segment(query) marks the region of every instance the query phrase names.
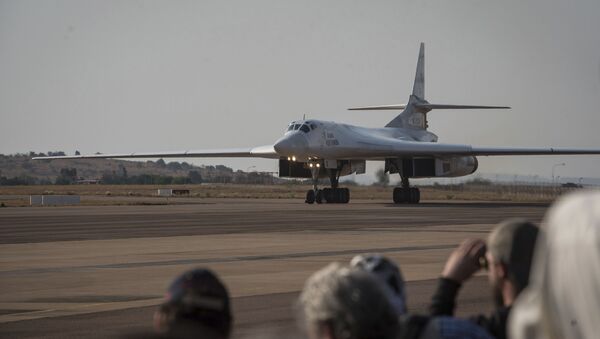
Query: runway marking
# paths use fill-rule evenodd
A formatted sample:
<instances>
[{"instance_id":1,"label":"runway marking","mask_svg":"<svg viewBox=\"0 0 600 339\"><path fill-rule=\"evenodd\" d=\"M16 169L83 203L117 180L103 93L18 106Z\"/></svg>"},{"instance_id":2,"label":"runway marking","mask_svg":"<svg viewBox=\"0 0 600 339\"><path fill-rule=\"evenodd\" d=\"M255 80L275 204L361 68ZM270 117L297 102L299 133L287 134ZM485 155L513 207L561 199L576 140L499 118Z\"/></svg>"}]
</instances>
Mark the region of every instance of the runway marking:
<instances>
[{"instance_id":1,"label":"runway marking","mask_svg":"<svg viewBox=\"0 0 600 339\"><path fill-rule=\"evenodd\" d=\"M153 299L149 299L133 301L84 304L77 303L75 304L59 304L60 308L55 308L40 310L38 310L31 312L16 313L0 315L0 323L4 323L27 320L64 316L77 315L91 313L110 311L141 307L152 306L160 304L165 299L161 298L157 298Z\"/></svg>"},{"instance_id":2,"label":"runway marking","mask_svg":"<svg viewBox=\"0 0 600 339\"><path fill-rule=\"evenodd\" d=\"M100 269L112 269L133 268L196 264L204 264L227 263L245 261L262 261L267 260L290 259L357 254L370 253L384 253L413 251L430 250L439 250L456 248L457 244L443 244L441 245L413 246L378 248L367 248L347 250L325 251L294 253L271 255L259 255L232 257L210 258L184 259L159 261L155 261L124 263L95 265L89 265L66 267L58 267L16 270L4 271L0 272L0 276L6 276L20 274L61 273L81 270Z\"/></svg>"}]
</instances>

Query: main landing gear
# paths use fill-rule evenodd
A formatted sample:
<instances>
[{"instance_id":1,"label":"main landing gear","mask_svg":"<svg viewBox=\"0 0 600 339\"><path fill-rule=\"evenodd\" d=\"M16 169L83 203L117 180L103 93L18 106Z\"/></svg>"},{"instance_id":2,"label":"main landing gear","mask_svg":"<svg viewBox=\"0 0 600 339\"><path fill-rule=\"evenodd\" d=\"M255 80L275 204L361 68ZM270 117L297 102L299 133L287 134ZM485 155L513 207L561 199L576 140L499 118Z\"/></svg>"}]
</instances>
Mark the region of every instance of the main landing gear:
<instances>
[{"instance_id":1,"label":"main landing gear","mask_svg":"<svg viewBox=\"0 0 600 339\"><path fill-rule=\"evenodd\" d=\"M318 181L319 167L311 167L313 183L313 189L308 191L307 192L305 202L309 204L318 203L316 204L327 203L348 203L350 199L350 193L348 188L339 188L339 179L338 170L328 170L331 184L331 188L318 189Z\"/></svg>"},{"instance_id":2,"label":"main landing gear","mask_svg":"<svg viewBox=\"0 0 600 339\"><path fill-rule=\"evenodd\" d=\"M393 195L393 201L397 204L402 203L415 204L419 203L420 199L420 190L417 188L409 186L409 181L408 177L402 177L402 186L394 188Z\"/></svg>"}]
</instances>

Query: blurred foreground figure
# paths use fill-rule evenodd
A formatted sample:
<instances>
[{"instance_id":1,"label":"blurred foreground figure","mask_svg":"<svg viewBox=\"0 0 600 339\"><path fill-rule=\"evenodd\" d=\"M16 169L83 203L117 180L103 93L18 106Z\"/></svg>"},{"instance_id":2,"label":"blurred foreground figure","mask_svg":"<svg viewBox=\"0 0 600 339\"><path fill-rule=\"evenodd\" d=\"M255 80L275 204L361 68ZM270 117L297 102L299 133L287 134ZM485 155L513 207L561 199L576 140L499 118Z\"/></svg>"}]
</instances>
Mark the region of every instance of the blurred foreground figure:
<instances>
[{"instance_id":1,"label":"blurred foreground figure","mask_svg":"<svg viewBox=\"0 0 600 339\"><path fill-rule=\"evenodd\" d=\"M474 324L465 320L449 317L431 317L407 313L407 303L405 286L405 282L399 267L390 259L378 254L365 254L355 256L349 264L353 267L368 272L374 275L382 284L390 302L399 317L399 339L489 339L490 337L484 330Z\"/></svg>"},{"instance_id":2,"label":"blurred foreground figure","mask_svg":"<svg viewBox=\"0 0 600 339\"><path fill-rule=\"evenodd\" d=\"M407 312L406 301L405 282L399 267L391 260L379 254L365 254L356 256L350 261L350 266L372 273L382 282L387 293L388 293L390 302L396 311L398 315L402 315Z\"/></svg>"},{"instance_id":3,"label":"blurred foreground figure","mask_svg":"<svg viewBox=\"0 0 600 339\"><path fill-rule=\"evenodd\" d=\"M310 339L395 339L398 327L398 316L389 301L383 286L371 273L342 266L334 262L313 274L307 281L299 299L300 315Z\"/></svg>"},{"instance_id":4,"label":"blurred foreground figure","mask_svg":"<svg viewBox=\"0 0 600 339\"><path fill-rule=\"evenodd\" d=\"M530 338L599 338L600 332L600 191L573 194L559 200L546 216L546 225L541 234L535 253L530 285L519 298L510 317L510 337L515 339Z\"/></svg>"},{"instance_id":5,"label":"blurred foreground figure","mask_svg":"<svg viewBox=\"0 0 600 339\"><path fill-rule=\"evenodd\" d=\"M227 289L214 273L207 269L195 269L186 272L174 280L169 288L164 302L154 314L154 324L157 332L168 338L199 338L224 339L229 337L231 329L232 320L229 296Z\"/></svg>"},{"instance_id":6,"label":"blurred foreground figure","mask_svg":"<svg viewBox=\"0 0 600 339\"><path fill-rule=\"evenodd\" d=\"M486 252L486 243L480 239L467 239L451 254L446 263L430 306L430 313L434 316L453 316L456 298L461 285L470 278L481 268L486 268L488 272L488 279L492 288L493 296L496 307L494 312L490 315L479 315L473 316L469 319L486 330L493 336L497 338L506 338L507 319L513 303L521 291L527 286L534 248L538 233L538 227L527 221L519 219L510 219L501 223L493 230L488 239Z\"/></svg>"}]
</instances>

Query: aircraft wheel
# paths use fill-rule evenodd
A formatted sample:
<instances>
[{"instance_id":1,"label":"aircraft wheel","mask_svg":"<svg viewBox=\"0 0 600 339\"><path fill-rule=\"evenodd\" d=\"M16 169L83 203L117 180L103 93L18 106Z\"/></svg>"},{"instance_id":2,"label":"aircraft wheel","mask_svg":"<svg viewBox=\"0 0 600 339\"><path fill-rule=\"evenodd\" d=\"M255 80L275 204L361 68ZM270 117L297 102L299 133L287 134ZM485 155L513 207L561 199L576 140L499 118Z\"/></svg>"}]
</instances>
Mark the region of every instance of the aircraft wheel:
<instances>
[{"instance_id":1,"label":"aircraft wheel","mask_svg":"<svg viewBox=\"0 0 600 339\"><path fill-rule=\"evenodd\" d=\"M396 187L393 192L393 200L395 204L403 203L407 203L414 204L419 203L420 199L420 192L418 188L413 187L406 189L400 187Z\"/></svg>"},{"instance_id":2,"label":"aircraft wheel","mask_svg":"<svg viewBox=\"0 0 600 339\"><path fill-rule=\"evenodd\" d=\"M348 188L344 188L342 189L343 195L342 203L348 203L350 200L350 192Z\"/></svg>"},{"instance_id":3,"label":"aircraft wheel","mask_svg":"<svg viewBox=\"0 0 600 339\"><path fill-rule=\"evenodd\" d=\"M399 204L405 202L404 195L404 189L403 189L399 187L395 187L393 193L393 199L394 203Z\"/></svg>"},{"instance_id":4,"label":"aircraft wheel","mask_svg":"<svg viewBox=\"0 0 600 339\"><path fill-rule=\"evenodd\" d=\"M413 199L412 203L418 204L420 201L420 190L417 188L410 188L414 190Z\"/></svg>"},{"instance_id":5,"label":"aircraft wheel","mask_svg":"<svg viewBox=\"0 0 600 339\"><path fill-rule=\"evenodd\" d=\"M408 191L408 203L412 204L415 203L416 197L415 189L412 186Z\"/></svg>"},{"instance_id":6,"label":"aircraft wheel","mask_svg":"<svg viewBox=\"0 0 600 339\"><path fill-rule=\"evenodd\" d=\"M345 199L345 193L344 189L335 189L335 202L338 203L343 203Z\"/></svg>"},{"instance_id":7,"label":"aircraft wheel","mask_svg":"<svg viewBox=\"0 0 600 339\"><path fill-rule=\"evenodd\" d=\"M335 201L334 190L330 188L325 188L322 190L323 194L323 198L326 203L334 203Z\"/></svg>"},{"instance_id":8,"label":"aircraft wheel","mask_svg":"<svg viewBox=\"0 0 600 339\"><path fill-rule=\"evenodd\" d=\"M317 190L315 197L315 201L317 204L321 204L323 201L323 190Z\"/></svg>"},{"instance_id":9,"label":"aircraft wheel","mask_svg":"<svg viewBox=\"0 0 600 339\"><path fill-rule=\"evenodd\" d=\"M306 196L306 198L305 203L312 204L315 202L315 194L314 190L308 190Z\"/></svg>"}]
</instances>

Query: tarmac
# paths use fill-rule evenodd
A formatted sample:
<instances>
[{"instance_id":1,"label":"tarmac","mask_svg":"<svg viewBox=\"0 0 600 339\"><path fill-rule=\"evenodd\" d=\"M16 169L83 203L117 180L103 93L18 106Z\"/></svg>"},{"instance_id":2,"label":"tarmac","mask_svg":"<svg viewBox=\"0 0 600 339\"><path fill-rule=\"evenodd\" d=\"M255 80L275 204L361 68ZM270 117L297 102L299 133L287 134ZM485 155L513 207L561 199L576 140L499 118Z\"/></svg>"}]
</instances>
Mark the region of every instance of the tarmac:
<instances>
[{"instance_id":1,"label":"tarmac","mask_svg":"<svg viewBox=\"0 0 600 339\"><path fill-rule=\"evenodd\" d=\"M446 258L454 247L467 237L485 238L495 224L508 217L522 217L540 223L548 207L545 203L434 202L426 201L418 205L394 205L386 201L358 200L346 205L307 205L298 200L218 199L189 199L182 203L162 205L85 206L1 208L0 216L0 338L119 337L152 331L152 314L172 279L183 271L195 267L210 267L226 282L232 297L235 322L234 338L267 338L300 336L294 318L294 302L306 279L315 271L333 261L348 262L354 255L371 252L382 253L399 263L406 280L410 311L424 313ZM492 310L491 297L485 274L481 272L461 289L457 314L463 316Z\"/></svg>"}]
</instances>

